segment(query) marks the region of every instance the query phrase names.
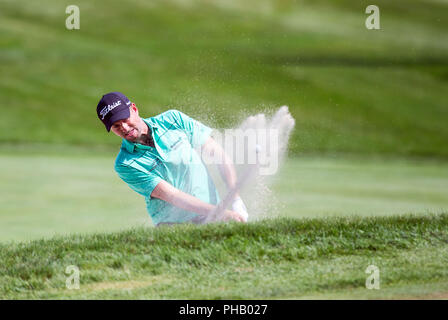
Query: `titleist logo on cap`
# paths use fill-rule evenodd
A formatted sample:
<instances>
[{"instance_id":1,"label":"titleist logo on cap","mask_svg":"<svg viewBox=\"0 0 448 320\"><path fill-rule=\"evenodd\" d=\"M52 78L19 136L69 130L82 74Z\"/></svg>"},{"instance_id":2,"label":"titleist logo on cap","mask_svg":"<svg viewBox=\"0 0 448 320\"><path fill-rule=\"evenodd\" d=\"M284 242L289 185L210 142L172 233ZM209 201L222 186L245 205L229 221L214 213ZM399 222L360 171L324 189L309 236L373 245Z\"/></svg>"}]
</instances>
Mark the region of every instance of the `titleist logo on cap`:
<instances>
[{"instance_id":1,"label":"titleist logo on cap","mask_svg":"<svg viewBox=\"0 0 448 320\"><path fill-rule=\"evenodd\" d=\"M102 120L104 120L105 116L112 110L118 106L121 105L121 101L117 101L113 103L113 104L105 106L100 112L101 117L102 115Z\"/></svg>"},{"instance_id":2,"label":"titleist logo on cap","mask_svg":"<svg viewBox=\"0 0 448 320\"><path fill-rule=\"evenodd\" d=\"M99 119L103 122L105 126L107 131L109 132L114 122L125 119L129 118L131 114L129 106L133 103L123 94L119 92L111 92L102 96L97 106L96 111Z\"/></svg>"}]
</instances>

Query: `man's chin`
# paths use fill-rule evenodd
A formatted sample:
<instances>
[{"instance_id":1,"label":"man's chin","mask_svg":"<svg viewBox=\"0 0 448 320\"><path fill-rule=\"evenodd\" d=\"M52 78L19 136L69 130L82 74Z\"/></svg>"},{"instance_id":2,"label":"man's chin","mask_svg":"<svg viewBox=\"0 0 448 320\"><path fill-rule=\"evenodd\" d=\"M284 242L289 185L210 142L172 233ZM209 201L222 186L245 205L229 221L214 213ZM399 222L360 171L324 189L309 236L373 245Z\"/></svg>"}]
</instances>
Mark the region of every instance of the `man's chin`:
<instances>
[{"instance_id":1,"label":"man's chin","mask_svg":"<svg viewBox=\"0 0 448 320\"><path fill-rule=\"evenodd\" d=\"M125 135L124 138L125 139L131 142L133 142L137 141L137 139L138 137L133 134L129 135Z\"/></svg>"},{"instance_id":2,"label":"man's chin","mask_svg":"<svg viewBox=\"0 0 448 320\"><path fill-rule=\"evenodd\" d=\"M122 138L130 142L135 142L136 140L137 139L133 136L129 136L125 135L126 136L122 136Z\"/></svg>"}]
</instances>

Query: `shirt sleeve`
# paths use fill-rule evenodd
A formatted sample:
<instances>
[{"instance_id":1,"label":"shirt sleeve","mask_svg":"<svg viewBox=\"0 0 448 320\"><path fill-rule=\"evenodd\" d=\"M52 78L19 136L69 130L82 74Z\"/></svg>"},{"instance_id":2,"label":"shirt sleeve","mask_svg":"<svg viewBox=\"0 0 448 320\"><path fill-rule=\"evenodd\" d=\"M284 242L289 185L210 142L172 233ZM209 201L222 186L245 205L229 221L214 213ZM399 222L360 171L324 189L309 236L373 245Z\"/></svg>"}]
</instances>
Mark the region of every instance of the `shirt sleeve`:
<instances>
[{"instance_id":1,"label":"shirt sleeve","mask_svg":"<svg viewBox=\"0 0 448 320\"><path fill-rule=\"evenodd\" d=\"M160 177L148 171L142 167L136 168L132 166L126 165L116 165L115 169L118 175L122 180L126 182L131 189L144 196L149 198L154 188L163 180Z\"/></svg>"},{"instance_id":2,"label":"shirt sleeve","mask_svg":"<svg viewBox=\"0 0 448 320\"><path fill-rule=\"evenodd\" d=\"M213 129L192 118L185 114L177 110L171 110L173 116L180 129L182 129L187 135L192 146L193 147L197 147L203 145L210 136Z\"/></svg>"}]
</instances>

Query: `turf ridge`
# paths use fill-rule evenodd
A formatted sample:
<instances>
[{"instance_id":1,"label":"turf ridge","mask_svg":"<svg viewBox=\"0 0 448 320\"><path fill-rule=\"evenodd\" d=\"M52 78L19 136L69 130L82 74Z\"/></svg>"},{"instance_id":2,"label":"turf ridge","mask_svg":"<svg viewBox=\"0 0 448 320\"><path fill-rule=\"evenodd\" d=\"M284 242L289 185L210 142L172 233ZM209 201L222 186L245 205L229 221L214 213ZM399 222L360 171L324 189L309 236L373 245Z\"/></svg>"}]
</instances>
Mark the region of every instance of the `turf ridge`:
<instances>
[{"instance_id":1,"label":"turf ridge","mask_svg":"<svg viewBox=\"0 0 448 320\"><path fill-rule=\"evenodd\" d=\"M326 264L353 261L366 258L393 259L401 254L407 259L414 252L446 252L448 244L448 213L436 214L362 218L355 217L316 219L299 219L283 218L269 219L243 225L234 223L200 226L186 225L158 228L137 228L118 233L67 236L0 246L0 298L46 298L71 297L73 293L65 290L65 268L71 264L80 267L84 289L80 298L124 298L119 289L129 283L128 293L134 288L143 291L132 297L169 298L246 298L269 297L288 294L298 294L282 288L281 283L288 280L289 271L302 264L317 264L321 267ZM240 294L242 284L235 285L235 273L228 274L228 270L233 270L237 274L249 272L251 281L258 282L264 277L271 279L269 291L254 292L249 296ZM448 281L448 273L433 265L424 270L425 277L402 270L402 275L392 280L400 284L405 273L408 284L423 279L430 281L436 279ZM209 296L206 283L212 274L228 281L222 285L226 292L224 296ZM306 292L312 289L331 290L354 286L354 279L340 279L332 284L317 284L312 288L301 288ZM447 257L439 254L430 262L443 264ZM183 290L170 291L170 285L174 280ZM162 286L158 292L144 292L152 287ZM198 289L187 289L192 281ZM415 259L423 259L424 255L417 254ZM116 296L111 296L109 291L118 292ZM94 288L108 288L112 290L98 290ZM360 281L356 275L356 282Z\"/></svg>"}]
</instances>

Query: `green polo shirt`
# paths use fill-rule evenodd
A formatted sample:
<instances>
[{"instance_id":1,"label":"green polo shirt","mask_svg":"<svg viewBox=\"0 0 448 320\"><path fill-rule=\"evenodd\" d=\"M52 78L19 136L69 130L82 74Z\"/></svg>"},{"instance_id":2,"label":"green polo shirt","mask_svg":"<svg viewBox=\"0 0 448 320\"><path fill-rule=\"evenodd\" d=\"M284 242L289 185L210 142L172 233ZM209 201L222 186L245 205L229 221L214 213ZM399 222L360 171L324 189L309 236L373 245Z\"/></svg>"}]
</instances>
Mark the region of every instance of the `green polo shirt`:
<instances>
[{"instance_id":1,"label":"green polo shirt","mask_svg":"<svg viewBox=\"0 0 448 320\"><path fill-rule=\"evenodd\" d=\"M162 200L150 196L157 184L164 180L179 189L208 203L216 205L219 201L219 195L206 167L202 161L197 150L210 136L212 129L193 119L178 110L169 110L159 115L143 120L151 130L155 148L137 143L133 143L123 139L121 148L115 163L115 169L121 179L127 183L129 187L140 194L145 198L147 210L154 224L165 222L177 223L186 222L198 216L198 214L180 209Z\"/></svg>"}]
</instances>

